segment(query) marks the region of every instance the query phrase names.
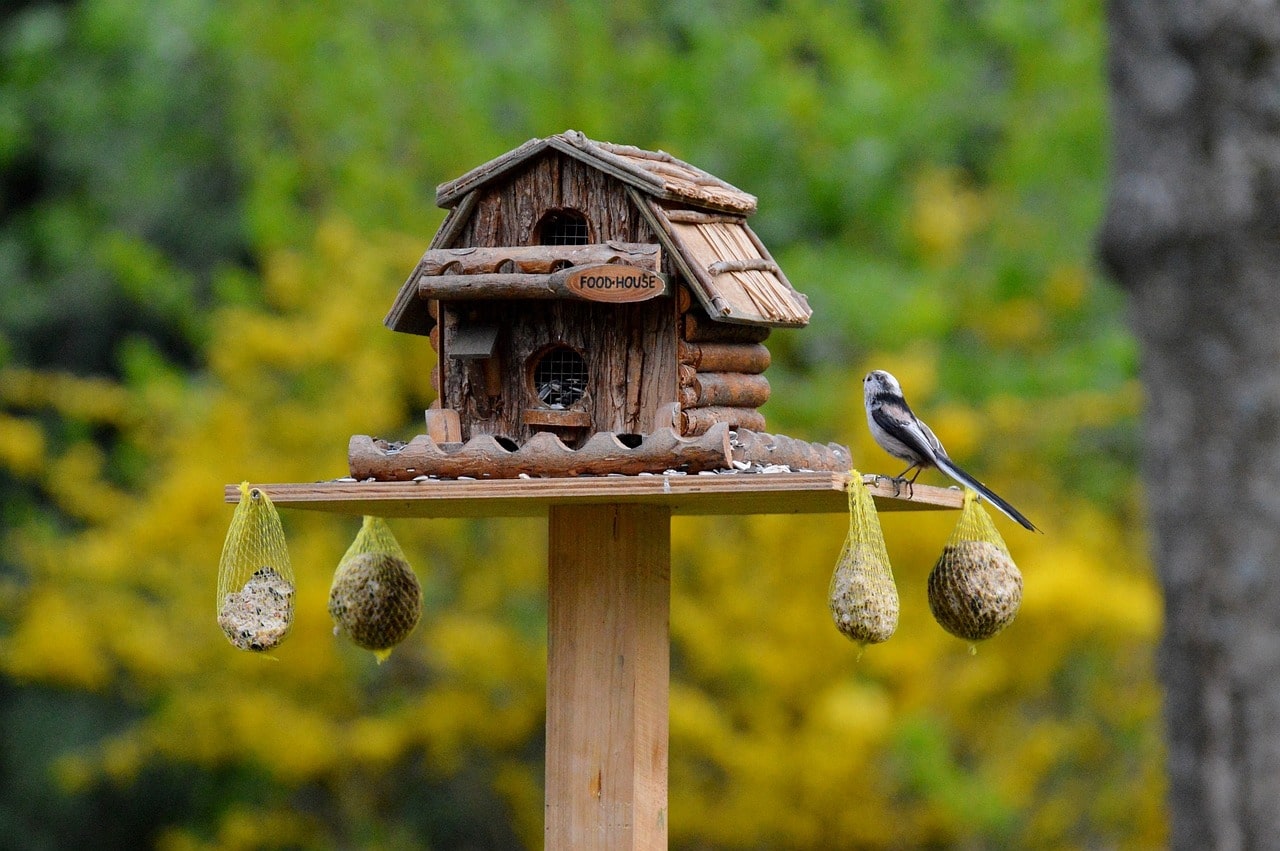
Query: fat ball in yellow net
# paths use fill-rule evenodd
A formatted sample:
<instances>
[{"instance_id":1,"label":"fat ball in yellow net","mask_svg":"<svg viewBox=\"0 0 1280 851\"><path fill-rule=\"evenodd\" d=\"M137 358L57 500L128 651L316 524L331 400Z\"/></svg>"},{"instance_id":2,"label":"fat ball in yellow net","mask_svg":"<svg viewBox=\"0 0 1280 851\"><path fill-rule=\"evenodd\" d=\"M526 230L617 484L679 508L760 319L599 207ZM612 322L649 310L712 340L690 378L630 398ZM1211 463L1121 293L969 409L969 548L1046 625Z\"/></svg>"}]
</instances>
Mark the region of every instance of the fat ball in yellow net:
<instances>
[{"instance_id":1,"label":"fat ball in yellow net","mask_svg":"<svg viewBox=\"0 0 1280 851\"><path fill-rule=\"evenodd\" d=\"M952 635L971 641L990 639L1012 623L1019 609L1022 597L1022 577L998 531L972 490L966 490L961 516L928 578L928 600L935 620Z\"/></svg>"},{"instance_id":2,"label":"fat ball in yellow net","mask_svg":"<svg viewBox=\"0 0 1280 851\"><path fill-rule=\"evenodd\" d=\"M419 621L422 605L421 589L417 578L385 520L379 517L365 516L360 531L342 558L335 573L330 591L328 610L335 623L335 633L344 635L357 645L374 653L380 663L388 657L392 649L409 635Z\"/></svg>"},{"instance_id":3,"label":"fat ball in yellow net","mask_svg":"<svg viewBox=\"0 0 1280 851\"><path fill-rule=\"evenodd\" d=\"M292 624L295 591L294 578L283 530L278 514L266 493L244 482L239 486L240 500L234 511L220 559L217 592L217 621L231 643L239 649L260 652L274 648L284 640Z\"/></svg>"},{"instance_id":4,"label":"fat ball in yellow net","mask_svg":"<svg viewBox=\"0 0 1280 851\"><path fill-rule=\"evenodd\" d=\"M899 615L899 599L874 502L858 471L854 470L848 490L850 527L829 586L829 605L836 627L850 639L863 645L886 641L895 631Z\"/></svg>"}]
</instances>

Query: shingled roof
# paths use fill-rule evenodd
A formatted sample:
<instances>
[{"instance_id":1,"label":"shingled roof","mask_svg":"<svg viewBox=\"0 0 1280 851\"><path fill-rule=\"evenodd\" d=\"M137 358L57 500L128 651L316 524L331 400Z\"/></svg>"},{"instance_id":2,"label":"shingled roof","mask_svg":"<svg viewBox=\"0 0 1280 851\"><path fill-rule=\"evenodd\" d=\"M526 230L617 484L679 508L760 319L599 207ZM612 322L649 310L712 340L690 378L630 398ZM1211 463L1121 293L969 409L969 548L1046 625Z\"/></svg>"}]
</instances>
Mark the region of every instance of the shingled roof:
<instances>
[{"instance_id":1,"label":"shingled roof","mask_svg":"<svg viewBox=\"0 0 1280 851\"><path fill-rule=\"evenodd\" d=\"M570 130L553 136L531 140L451 181L437 186L436 201L438 206L450 208L475 189L522 165L549 148L579 160L626 183L655 198L746 216L756 212L757 198L724 181L663 151L649 151L635 147L591 140L580 132Z\"/></svg>"}]
</instances>

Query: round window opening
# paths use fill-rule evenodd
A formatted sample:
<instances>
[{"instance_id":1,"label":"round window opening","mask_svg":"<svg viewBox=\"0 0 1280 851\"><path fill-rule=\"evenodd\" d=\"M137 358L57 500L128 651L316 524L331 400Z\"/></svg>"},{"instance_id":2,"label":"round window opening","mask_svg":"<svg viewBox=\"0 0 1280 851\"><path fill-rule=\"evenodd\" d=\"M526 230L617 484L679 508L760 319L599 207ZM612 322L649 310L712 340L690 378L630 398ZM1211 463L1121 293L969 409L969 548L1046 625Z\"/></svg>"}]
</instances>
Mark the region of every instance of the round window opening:
<instances>
[{"instance_id":1,"label":"round window opening","mask_svg":"<svg viewBox=\"0 0 1280 851\"><path fill-rule=\"evenodd\" d=\"M545 352L536 360L532 373L534 388L540 401L553 409L566 409L581 399L586 391L587 379L587 365L582 356L576 351L566 346L557 346Z\"/></svg>"}]
</instances>

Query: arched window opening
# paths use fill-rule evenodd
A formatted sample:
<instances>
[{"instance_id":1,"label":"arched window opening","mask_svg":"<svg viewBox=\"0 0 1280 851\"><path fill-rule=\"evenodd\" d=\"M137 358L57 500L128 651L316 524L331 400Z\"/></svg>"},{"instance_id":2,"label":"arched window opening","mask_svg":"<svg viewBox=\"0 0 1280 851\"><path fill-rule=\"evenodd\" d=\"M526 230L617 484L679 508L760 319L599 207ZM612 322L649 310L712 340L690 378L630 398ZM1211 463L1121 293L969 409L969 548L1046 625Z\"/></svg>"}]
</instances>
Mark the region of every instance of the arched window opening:
<instances>
[{"instance_id":1,"label":"arched window opening","mask_svg":"<svg viewBox=\"0 0 1280 851\"><path fill-rule=\"evenodd\" d=\"M535 359L531 375L536 395L542 403L553 409L567 409L583 397L587 386L587 364L581 355L570 347L561 345L550 348Z\"/></svg>"},{"instance_id":2,"label":"arched window opening","mask_svg":"<svg viewBox=\"0 0 1280 851\"><path fill-rule=\"evenodd\" d=\"M589 243L589 232L585 216L576 210L551 210L541 220L538 227L538 236L540 244L553 246L566 245L585 245Z\"/></svg>"}]
</instances>

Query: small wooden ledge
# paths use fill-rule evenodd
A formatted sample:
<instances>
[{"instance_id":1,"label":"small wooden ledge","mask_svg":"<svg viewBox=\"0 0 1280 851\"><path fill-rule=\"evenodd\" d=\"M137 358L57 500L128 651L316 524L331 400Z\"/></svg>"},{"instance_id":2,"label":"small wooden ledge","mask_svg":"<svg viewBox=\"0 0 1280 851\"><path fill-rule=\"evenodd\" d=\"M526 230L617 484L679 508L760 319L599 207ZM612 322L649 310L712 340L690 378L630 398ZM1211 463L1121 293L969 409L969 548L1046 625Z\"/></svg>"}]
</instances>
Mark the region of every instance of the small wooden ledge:
<instances>
[{"instance_id":1,"label":"small wooden ledge","mask_svg":"<svg viewBox=\"0 0 1280 851\"><path fill-rule=\"evenodd\" d=\"M435 518L546 516L551 505L638 504L665 506L675 515L846 513L847 507L846 486L850 479L847 473L743 473L736 474L604 476L557 478L447 480L431 479L416 482L332 481L307 484L256 484L277 506L352 515ZM960 509L963 495L959 489L917 485L910 489L888 477L867 475L862 478L880 511ZM239 502L238 486L229 484L225 489L225 502Z\"/></svg>"}]
</instances>

